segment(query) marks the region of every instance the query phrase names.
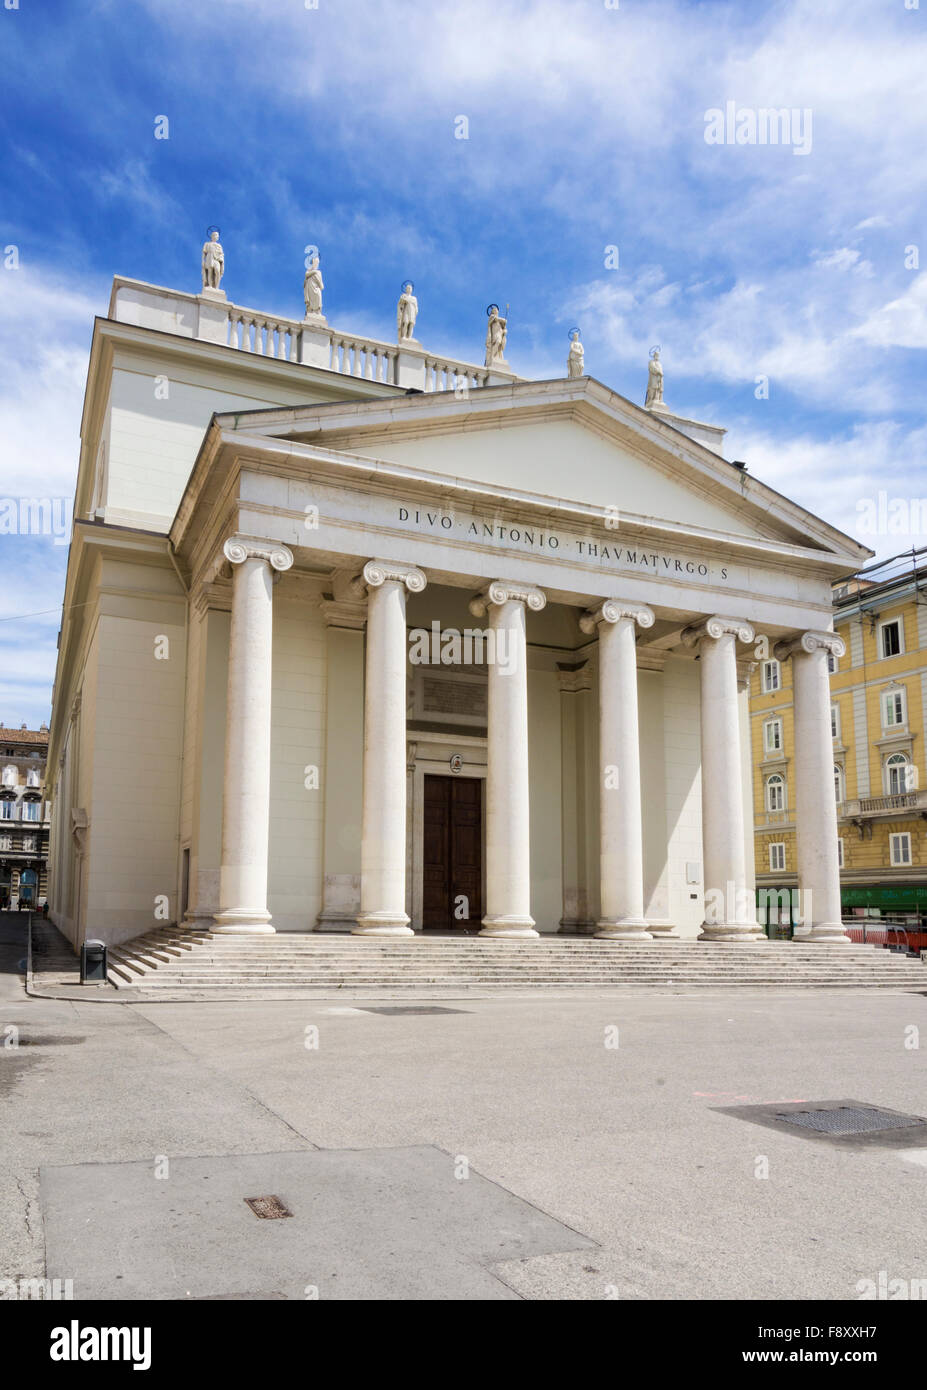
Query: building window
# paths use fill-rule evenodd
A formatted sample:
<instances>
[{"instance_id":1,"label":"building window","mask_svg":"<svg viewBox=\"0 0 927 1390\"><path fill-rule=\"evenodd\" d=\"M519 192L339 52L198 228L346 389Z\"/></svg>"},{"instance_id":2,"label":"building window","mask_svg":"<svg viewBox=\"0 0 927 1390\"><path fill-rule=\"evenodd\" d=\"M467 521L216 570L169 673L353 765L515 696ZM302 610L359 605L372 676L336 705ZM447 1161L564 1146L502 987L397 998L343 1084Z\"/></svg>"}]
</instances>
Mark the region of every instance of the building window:
<instances>
[{"instance_id":1,"label":"building window","mask_svg":"<svg viewBox=\"0 0 927 1390\"><path fill-rule=\"evenodd\" d=\"M778 842L769 844L769 867L772 872L785 870L785 846L784 842Z\"/></svg>"},{"instance_id":2,"label":"building window","mask_svg":"<svg viewBox=\"0 0 927 1390\"><path fill-rule=\"evenodd\" d=\"M764 726L764 748L767 753L782 751L782 720L777 718L765 721Z\"/></svg>"},{"instance_id":3,"label":"building window","mask_svg":"<svg viewBox=\"0 0 927 1390\"><path fill-rule=\"evenodd\" d=\"M767 693L779 690L781 685L780 663L774 659L763 661L762 670L762 691Z\"/></svg>"},{"instance_id":4,"label":"building window","mask_svg":"<svg viewBox=\"0 0 927 1390\"><path fill-rule=\"evenodd\" d=\"M905 691L903 687L897 687L883 692L882 699L882 720L884 729L906 725L906 704Z\"/></svg>"},{"instance_id":5,"label":"building window","mask_svg":"<svg viewBox=\"0 0 927 1390\"><path fill-rule=\"evenodd\" d=\"M878 640L879 654L882 659L890 657L903 653L903 633L902 622L900 617L880 623Z\"/></svg>"},{"instance_id":6,"label":"building window","mask_svg":"<svg viewBox=\"0 0 927 1390\"><path fill-rule=\"evenodd\" d=\"M14 820L14 814L15 802L8 800L3 800L0 804L0 819L7 820Z\"/></svg>"},{"instance_id":7,"label":"building window","mask_svg":"<svg viewBox=\"0 0 927 1390\"><path fill-rule=\"evenodd\" d=\"M16 787L18 783L18 774L15 766L9 765L3 769L3 785L6 787Z\"/></svg>"},{"instance_id":8,"label":"building window","mask_svg":"<svg viewBox=\"0 0 927 1390\"><path fill-rule=\"evenodd\" d=\"M827 657L827 668L829 674L837 674L839 664L838 659L832 652L828 652Z\"/></svg>"},{"instance_id":9,"label":"building window","mask_svg":"<svg viewBox=\"0 0 927 1390\"><path fill-rule=\"evenodd\" d=\"M900 795L916 788L917 770L905 754L897 753L891 755L885 762L885 787L887 795Z\"/></svg>"},{"instance_id":10,"label":"building window","mask_svg":"<svg viewBox=\"0 0 927 1390\"><path fill-rule=\"evenodd\" d=\"M26 783L27 787L37 788L39 785L39 775L38 770L28 770Z\"/></svg>"},{"instance_id":11,"label":"building window","mask_svg":"<svg viewBox=\"0 0 927 1390\"><path fill-rule=\"evenodd\" d=\"M844 841L842 837L838 837L837 844L837 848L838 868L843 869L844 867Z\"/></svg>"},{"instance_id":12,"label":"building window","mask_svg":"<svg viewBox=\"0 0 927 1390\"><path fill-rule=\"evenodd\" d=\"M24 802L22 809L22 819L26 821L40 821L40 804L37 802Z\"/></svg>"},{"instance_id":13,"label":"building window","mask_svg":"<svg viewBox=\"0 0 927 1390\"><path fill-rule=\"evenodd\" d=\"M840 736L840 727L839 706L836 704L831 704L831 727L832 739L838 739Z\"/></svg>"},{"instance_id":14,"label":"building window","mask_svg":"<svg viewBox=\"0 0 927 1390\"><path fill-rule=\"evenodd\" d=\"M26 836L23 840L23 852L28 853L34 853L36 850L36 840L34 836Z\"/></svg>"},{"instance_id":15,"label":"building window","mask_svg":"<svg viewBox=\"0 0 927 1390\"><path fill-rule=\"evenodd\" d=\"M0 835L0 851L10 851L12 848L12 836L8 834Z\"/></svg>"},{"instance_id":16,"label":"building window","mask_svg":"<svg viewBox=\"0 0 927 1390\"><path fill-rule=\"evenodd\" d=\"M772 812L782 811L785 806L785 785L784 778L778 774L773 774L767 779L766 788L767 811Z\"/></svg>"},{"instance_id":17,"label":"building window","mask_svg":"<svg viewBox=\"0 0 927 1390\"><path fill-rule=\"evenodd\" d=\"M911 837L909 832L890 834L890 850L892 866L907 866L911 864Z\"/></svg>"},{"instance_id":18,"label":"building window","mask_svg":"<svg viewBox=\"0 0 927 1390\"><path fill-rule=\"evenodd\" d=\"M843 793L843 773L842 769L839 765L835 765L833 770L834 774L835 797L838 804L842 802L844 798Z\"/></svg>"}]
</instances>

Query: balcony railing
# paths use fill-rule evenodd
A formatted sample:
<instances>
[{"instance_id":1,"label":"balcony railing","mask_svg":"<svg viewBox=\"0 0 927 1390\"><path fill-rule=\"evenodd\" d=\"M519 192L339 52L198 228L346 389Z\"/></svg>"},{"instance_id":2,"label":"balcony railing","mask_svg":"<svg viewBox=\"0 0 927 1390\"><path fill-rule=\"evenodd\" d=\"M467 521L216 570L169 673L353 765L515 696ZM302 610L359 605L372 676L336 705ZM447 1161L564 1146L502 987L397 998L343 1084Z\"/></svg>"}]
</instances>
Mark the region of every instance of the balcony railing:
<instances>
[{"instance_id":1,"label":"balcony railing","mask_svg":"<svg viewBox=\"0 0 927 1390\"><path fill-rule=\"evenodd\" d=\"M927 811L927 791L916 791L848 800L845 804L845 815L852 819L883 816L887 817Z\"/></svg>"},{"instance_id":2,"label":"balcony railing","mask_svg":"<svg viewBox=\"0 0 927 1390\"><path fill-rule=\"evenodd\" d=\"M242 353L314 367L358 379L430 393L476 388L520 380L512 371L495 367L491 369L427 351L418 342L386 343L336 329L323 322L283 318L233 304L228 301L169 290L116 277L110 308L110 318L236 349Z\"/></svg>"}]
</instances>

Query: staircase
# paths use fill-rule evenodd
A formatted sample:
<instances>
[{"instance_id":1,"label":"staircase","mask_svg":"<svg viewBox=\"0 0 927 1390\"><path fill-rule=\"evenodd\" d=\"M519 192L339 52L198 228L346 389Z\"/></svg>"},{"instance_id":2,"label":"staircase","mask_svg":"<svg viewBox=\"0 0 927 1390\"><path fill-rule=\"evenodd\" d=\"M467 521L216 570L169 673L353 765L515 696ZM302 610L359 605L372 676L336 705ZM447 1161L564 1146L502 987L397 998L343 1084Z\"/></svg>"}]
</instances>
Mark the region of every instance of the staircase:
<instances>
[{"instance_id":1,"label":"staircase","mask_svg":"<svg viewBox=\"0 0 927 1390\"><path fill-rule=\"evenodd\" d=\"M481 994L616 989L686 992L695 989L731 990L884 989L927 992L927 967L921 962L869 945L805 945L787 942L702 944L692 941L618 942L576 937L543 936L529 940L453 937L366 938L341 934L289 933L253 937L213 935L167 927L109 949L109 982L129 995L151 999L316 997L342 992L348 995L452 997L471 992Z\"/></svg>"}]
</instances>

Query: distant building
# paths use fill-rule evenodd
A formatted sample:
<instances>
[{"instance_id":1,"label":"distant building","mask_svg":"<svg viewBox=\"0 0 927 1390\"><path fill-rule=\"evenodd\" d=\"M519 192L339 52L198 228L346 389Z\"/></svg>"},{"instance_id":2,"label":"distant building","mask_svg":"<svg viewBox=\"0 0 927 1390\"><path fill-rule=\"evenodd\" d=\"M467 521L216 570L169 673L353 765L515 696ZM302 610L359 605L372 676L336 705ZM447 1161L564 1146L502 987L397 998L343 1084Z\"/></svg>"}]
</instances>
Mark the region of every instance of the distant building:
<instances>
[{"instance_id":1,"label":"distant building","mask_svg":"<svg viewBox=\"0 0 927 1390\"><path fill-rule=\"evenodd\" d=\"M25 724L14 730L0 724L0 909L36 906L42 903L46 895L50 813L45 796L45 780L49 733L48 727L44 722L38 730L29 730Z\"/></svg>"},{"instance_id":2,"label":"distant building","mask_svg":"<svg viewBox=\"0 0 927 1390\"><path fill-rule=\"evenodd\" d=\"M884 918L912 926L927 922L927 792L924 742L927 719L927 565L916 566L911 554L868 568L856 578L835 585L834 629L847 643L844 656L830 658L834 793L838 811L838 852L844 918ZM796 886L792 670L772 657L759 663L751 681L757 888Z\"/></svg>"}]
</instances>

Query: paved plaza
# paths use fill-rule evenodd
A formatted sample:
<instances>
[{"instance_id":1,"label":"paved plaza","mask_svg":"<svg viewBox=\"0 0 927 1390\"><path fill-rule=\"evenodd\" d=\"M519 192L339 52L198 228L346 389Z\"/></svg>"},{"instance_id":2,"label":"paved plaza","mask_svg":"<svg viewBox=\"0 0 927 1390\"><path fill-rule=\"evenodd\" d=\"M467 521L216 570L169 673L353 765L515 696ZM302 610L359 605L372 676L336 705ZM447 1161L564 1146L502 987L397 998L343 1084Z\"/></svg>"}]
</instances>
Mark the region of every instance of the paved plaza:
<instances>
[{"instance_id":1,"label":"paved plaza","mask_svg":"<svg viewBox=\"0 0 927 1390\"><path fill-rule=\"evenodd\" d=\"M921 1214L927 1187L927 1147L808 1137L757 1124L734 1111L757 1105L849 1099L917 1116L927 1111L924 1049L913 1045L927 1026L924 993L594 994L438 1001L351 1000L121 1004L106 990L60 1000L28 998L24 989L25 919L2 917L1 1033L18 1028L18 1046L3 1048L0 1075L4 1106L0 1200L2 1277L72 1277L76 1297L304 1298L313 1287L320 1298L621 1299L856 1299L860 1279L925 1277ZM278 1196L293 1218L259 1221L243 1198Z\"/></svg>"}]
</instances>

